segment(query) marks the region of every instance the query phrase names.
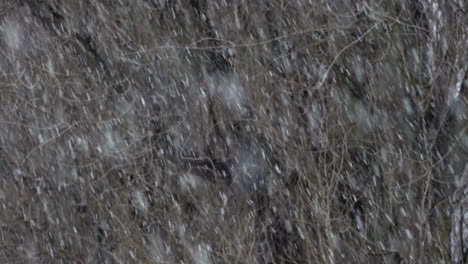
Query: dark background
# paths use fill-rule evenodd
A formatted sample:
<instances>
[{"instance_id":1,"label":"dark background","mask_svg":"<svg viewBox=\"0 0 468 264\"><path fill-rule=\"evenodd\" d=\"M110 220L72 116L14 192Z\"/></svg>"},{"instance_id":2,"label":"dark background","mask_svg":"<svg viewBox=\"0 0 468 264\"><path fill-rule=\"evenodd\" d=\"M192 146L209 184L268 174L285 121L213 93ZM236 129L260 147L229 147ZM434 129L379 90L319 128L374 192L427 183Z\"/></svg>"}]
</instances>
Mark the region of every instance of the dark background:
<instances>
[{"instance_id":1,"label":"dark background","mask_svg":"<svg viewBox=\"0 0 468 264\"><path fill-rule=\"evenodd\" d=\"M4 0L0 7L0 263L446 263L450 261L450 216L459 191L468 181L462 174L468 156L467 115L467 26L466 1L419 0L359 1L277 1L139 0L105 1Z\"/></svg>"}]
</instances>

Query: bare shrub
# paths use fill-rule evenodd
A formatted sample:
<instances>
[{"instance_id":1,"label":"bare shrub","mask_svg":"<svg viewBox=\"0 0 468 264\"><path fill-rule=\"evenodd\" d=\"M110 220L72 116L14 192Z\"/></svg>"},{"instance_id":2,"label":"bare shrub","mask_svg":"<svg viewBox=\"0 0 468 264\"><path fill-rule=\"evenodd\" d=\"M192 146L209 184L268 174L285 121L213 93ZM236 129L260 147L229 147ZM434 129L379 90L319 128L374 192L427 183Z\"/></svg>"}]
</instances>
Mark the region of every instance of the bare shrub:
<instances>
[{"instance_id":1,"label":"bare shrub","mask_svg":"<svg viewBox=\"0 0 468 264\"><path fill-rule=\"evenodd\" d=\"M13 0L0 3L0 87L0 207L0 261L6 263L397 263L463 263L463 251L454 249L458 240L449 238L461 230L451 228L452 204L464 199L451 193L465 193L466 177L462 173L468 156L467 117L467 47L466 7L464 1L301 1L97 1Z\"/></svg>"}]
</instances>

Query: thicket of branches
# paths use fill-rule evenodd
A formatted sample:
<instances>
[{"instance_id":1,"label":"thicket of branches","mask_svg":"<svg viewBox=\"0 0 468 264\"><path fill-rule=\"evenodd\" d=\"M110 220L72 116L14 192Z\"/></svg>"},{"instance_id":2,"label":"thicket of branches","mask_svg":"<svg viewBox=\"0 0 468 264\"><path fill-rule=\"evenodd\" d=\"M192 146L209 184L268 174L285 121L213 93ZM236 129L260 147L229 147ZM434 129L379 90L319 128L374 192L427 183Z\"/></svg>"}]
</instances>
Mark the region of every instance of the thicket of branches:
<instances>
[{"instance_id":1,"label":"thicket of branches","mask_svg":"<svg viewBox=\"0 0 468 264\"><path fill-rule=\"evenodd\" d=\"M450 259L449 240L452 193L467 182L461 176L468 155L467 118L467 37L466 4L464 0L318 1L209 1L205 0L99 1L11 0L0 3L0 263L447 263Z\"/></svg>"}]
</instances>

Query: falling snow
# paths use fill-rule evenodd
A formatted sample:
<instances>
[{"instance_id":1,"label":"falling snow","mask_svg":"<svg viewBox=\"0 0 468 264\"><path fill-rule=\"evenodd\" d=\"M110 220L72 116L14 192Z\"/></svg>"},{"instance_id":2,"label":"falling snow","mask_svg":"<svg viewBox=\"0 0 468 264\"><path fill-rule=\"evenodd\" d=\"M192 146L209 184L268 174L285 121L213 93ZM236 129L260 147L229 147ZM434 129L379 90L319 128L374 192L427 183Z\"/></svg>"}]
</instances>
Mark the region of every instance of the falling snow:
<instances>
[{"instance_id":1,"label":"falling snow","mask_svg":"<svg viewBox=\"0 0 468 264\"><path fill-rule=\"evenodd\" d=\"M259 263L465 263L468 241L468 38L465 1L420 0L416 1L212 1L202 0L180 1L27 1L3 0L0 9L0 263Z\"/></svg>"}]
</instances>

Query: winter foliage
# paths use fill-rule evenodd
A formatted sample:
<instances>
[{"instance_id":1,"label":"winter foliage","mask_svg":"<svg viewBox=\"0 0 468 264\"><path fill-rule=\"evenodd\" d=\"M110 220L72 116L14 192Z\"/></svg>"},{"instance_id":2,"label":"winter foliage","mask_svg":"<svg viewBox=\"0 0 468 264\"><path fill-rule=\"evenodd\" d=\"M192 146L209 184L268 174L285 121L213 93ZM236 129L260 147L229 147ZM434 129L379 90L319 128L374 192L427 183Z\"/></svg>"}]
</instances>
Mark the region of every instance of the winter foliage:
<instances>
[{"instance_id":1,"label":"winter foliage","mask_svg":"<svg viewBox=\"0 0 468 264\"><path fill-rule=\"evenodd\" d=\"M301 0L212 1L204 0L131 0L112 1L0 0L0 263L379 263L466 263L468 259L468 132L468 28L466 0L315 1Z\"/></svg>"}]
</instances>

